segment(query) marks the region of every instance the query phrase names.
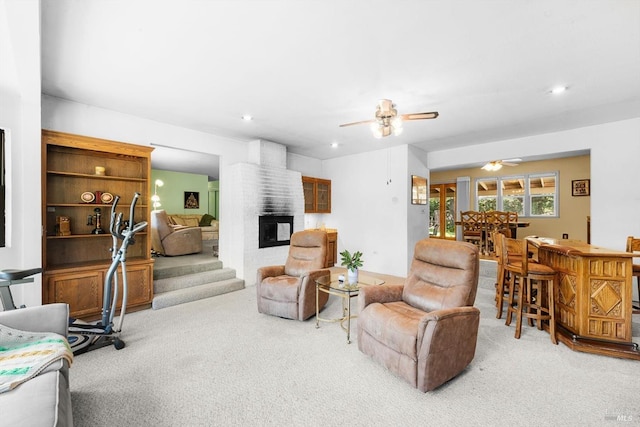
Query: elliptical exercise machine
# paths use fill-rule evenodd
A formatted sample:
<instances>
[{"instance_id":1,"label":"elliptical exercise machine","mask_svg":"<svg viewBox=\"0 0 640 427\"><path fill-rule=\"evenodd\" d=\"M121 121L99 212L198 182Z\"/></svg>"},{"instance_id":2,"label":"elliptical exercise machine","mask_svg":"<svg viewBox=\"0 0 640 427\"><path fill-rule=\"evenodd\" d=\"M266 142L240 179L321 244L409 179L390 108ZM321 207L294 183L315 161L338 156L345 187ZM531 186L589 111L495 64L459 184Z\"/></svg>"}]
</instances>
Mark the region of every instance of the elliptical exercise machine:
<instances>
[{"instance_id":1,"label":"elliptical exercise machine","mask_svg":"<svg viewBox=\"0 0 640 427\"><path fill-rule=\"evenodd\" d=\"M2 304L4 311L14 310L19 308L15 306L10 287L18 284L34 282L34 277L29 277L42 272L42 268L32 268L34 269L22 270L16 270L12 269L0 271L0 297L0 301ZM23 304L20 308L25 308Z\"/></svg>"},{"instance_id":2,"label":"elliptical exercise machine","mask_svg":"<svg viewBox=\"0 0 640 427\"><path fill-rule=\"evenodd\" d=\"M111 209L110 224L110 232L112 236L112 262L105 276L103 294L103 306L100 320L95 323L87 323L73 318L69 318L69 333L68 338L71 349L75 355L113 344L117 350L124 348L125 344L120 337L127 304L127 280L126 255L128 246L135 243L134 237L136 233L144 229L147 225L146 221L134 223L134 216L135 206L141 194L136 192L130 206L130 213L128 222L122 220L123 213L116 213L116 209L120 196L115 196ZM119 287L117 271L121 265L122 279L122 295L119 299ZM114 325L114 318L118 301L121 302L118 324ZM120 239L122 243L118 249L118 243Z\"/></svg>"}]
</instances>

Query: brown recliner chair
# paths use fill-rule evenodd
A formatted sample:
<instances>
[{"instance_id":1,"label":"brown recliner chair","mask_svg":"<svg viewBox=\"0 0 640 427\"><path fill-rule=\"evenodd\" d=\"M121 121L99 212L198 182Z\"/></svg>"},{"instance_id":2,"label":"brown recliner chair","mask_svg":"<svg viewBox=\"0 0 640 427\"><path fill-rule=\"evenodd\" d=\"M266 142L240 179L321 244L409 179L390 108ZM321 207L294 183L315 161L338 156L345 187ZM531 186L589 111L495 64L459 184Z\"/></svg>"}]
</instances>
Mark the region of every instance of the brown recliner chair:
<instances>
[{"instance_id":1,"label":"brown recliner chair","mask_svg":"<svg viewBox=\"0 0 640 427\"><path fill-rule=\"evenodd\" d=\"M176 226L170 224L167 214L164 210L155 210L151 212L151 228L152 250L159 254L167 256L177 256L198 253L202 252L202 240L201 229L198 227Z\"/></svg>"},{"instance_id":2,"label":"brown recliner chair","mask_svg":"<svg viewBox=\"0 0 640 427\"><path fill-rule=\"evenodd\" d=\"M256 283L258 312L295 320L305 320L316 313L316 280L321 277L330 274L330 269L324 269L327 249L327 233L319 230L306 230L297 232L291 235L289 252L285 265L262 267L258 269ZM321 292L318 297L318 309L322 309L328 300L329 294Z\"/></svg>"},{"instance_id":3,"label":"brown recliner chair","mask_svg":"<svg viewBox=\"0 0 640 427\"><path fill-rule=\"evenodd\" d=\"M409 274L404 284L394 284L361 287L358 298L359 314L357 323L358 345L360 350L422 391L432 390L458 375L473 359L476 346L480 311L473 306L476 294L479 274L479 248L471 243L436 239L425 239L417 242Z\"/></svg>"}]
</instances>

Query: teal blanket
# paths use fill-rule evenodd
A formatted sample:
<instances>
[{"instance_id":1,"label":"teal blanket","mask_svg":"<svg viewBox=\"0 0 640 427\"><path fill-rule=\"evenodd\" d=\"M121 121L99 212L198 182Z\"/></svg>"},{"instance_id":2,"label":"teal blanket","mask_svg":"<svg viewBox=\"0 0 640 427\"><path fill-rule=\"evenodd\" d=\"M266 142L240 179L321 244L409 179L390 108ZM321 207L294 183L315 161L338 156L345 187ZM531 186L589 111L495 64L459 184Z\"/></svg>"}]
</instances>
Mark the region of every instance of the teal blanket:
<instances>
[{"instance_id":1,"label":"teal blanket","mask_svg":"<svg viewBox=\"0 0 640 427\"><path fill-rule=\"evenodd\" d=\"M16 330L0 324L0 393L8 391L36 376L54 362L65 358L71 366L74 357L66 338L58 334L29 332Z\"/></svg>"}]
</instances>

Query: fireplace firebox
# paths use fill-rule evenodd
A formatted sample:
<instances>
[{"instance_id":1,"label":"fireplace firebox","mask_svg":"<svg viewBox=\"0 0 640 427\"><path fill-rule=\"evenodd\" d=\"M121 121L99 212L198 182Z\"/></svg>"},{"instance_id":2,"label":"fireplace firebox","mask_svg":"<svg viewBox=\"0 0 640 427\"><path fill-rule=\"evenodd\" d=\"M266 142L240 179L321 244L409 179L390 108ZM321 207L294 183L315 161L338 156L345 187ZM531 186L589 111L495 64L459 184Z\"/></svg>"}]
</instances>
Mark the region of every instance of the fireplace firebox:
<instances>
[{"instance_id":1,"label":"fireplace firebox","mask_svg":"<svg viewBox=\"0 0 640 427\"><path fill-rule=\"evenodd\" d=\"M264 215L259 217L259 248L289 245L291 236L293 232L293 216Z\"/></svg>"}]
</instances>

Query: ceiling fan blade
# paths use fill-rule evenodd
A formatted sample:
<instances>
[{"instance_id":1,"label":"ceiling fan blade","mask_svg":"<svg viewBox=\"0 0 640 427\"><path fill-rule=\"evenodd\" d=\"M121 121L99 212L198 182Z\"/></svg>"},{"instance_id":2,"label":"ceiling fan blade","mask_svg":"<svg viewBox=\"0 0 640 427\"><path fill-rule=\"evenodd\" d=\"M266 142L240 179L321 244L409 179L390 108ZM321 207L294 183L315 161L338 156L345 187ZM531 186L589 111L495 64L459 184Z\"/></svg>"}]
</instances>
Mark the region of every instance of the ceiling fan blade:
<instances>
[{"instance_id":1,"label":"ceiling fan blade","mask_svg":"<svg viewBox=\"0 0 640 427\"><path fill-rule=\"evenodd\" d=\"M363 124L372 123L376 121L374 120L364 120L366 121L361 121L349 123L339 125L339 127L343 127L356 125Z\"/></svg>"},{"instance_id":2,"label":"ceiling fan blade","mask_svg":"<svg viewBox=\"0 0 640 427\"><path fill-rule=\"evenodd\" d=\"M508 166L517 166L520 164L516 163L515 163L504 161L499 162L503 165Z\"/></svg>"},{"instance_id":3,"label":"ceiling fan blade","mask_svg":"<svg viewBox=\"0 0 640 427\"><path fill-rule=\"evenodd\" d=\"M402 114L401 116L403 120L415 120L430 119L434 119L438 117L440 113L436 112L425 112L423 113L418 113Z\"/></svg>"}]
</instances>

